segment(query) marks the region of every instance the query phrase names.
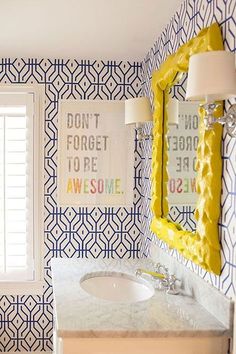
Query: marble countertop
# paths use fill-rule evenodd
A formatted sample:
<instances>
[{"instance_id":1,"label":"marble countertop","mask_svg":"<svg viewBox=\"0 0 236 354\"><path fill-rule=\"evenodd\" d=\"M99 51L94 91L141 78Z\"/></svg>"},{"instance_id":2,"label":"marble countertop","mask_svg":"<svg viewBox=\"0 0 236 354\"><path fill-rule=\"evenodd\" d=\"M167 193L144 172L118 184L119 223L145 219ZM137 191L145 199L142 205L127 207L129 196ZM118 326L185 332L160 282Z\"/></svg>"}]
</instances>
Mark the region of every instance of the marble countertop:
<instances>
[{"instance_id":1,"label":"marble countertop","mask_svg":"<svg viewBox=\"0 0 236 354\"><path fill-rule=\"evenodd\" d=\"M154 296L146 301L131 303L112 302L96 298L90 295L83 290L80 285L80 279L87 273L99 271L117 271L134 275L137 268L153 269L147 259L135 260L117 260L71 259L54 258L52 261L52 280L54 299L54 310L56 317L56 329L58 337L103 338L108 337L125 338L140 337L138 338L173 337L190 337L229 336L230 332L214 317L210 314L192 298L184 294L174 295L168 295L164 291L156 290Z\"/></svg>"}]
</instances>

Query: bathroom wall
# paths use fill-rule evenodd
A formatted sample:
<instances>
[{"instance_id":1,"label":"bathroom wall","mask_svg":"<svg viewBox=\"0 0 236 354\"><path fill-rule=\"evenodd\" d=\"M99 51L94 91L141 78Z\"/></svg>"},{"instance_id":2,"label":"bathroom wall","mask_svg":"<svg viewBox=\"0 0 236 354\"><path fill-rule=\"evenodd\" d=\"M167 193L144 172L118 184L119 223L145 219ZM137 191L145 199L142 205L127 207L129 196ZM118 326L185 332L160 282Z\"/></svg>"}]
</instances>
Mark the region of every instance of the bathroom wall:
<instances>
[{"instance_id":1,"label":"bathroom wall","mask_svg":"<svg viewBox=\"0 0 236 354\"><path fill-rule=\"evenodd\" d=\"M44 204L44 210L45 216L44 229L45 257L45 283L43 296L0 296L0 352L17 351L52 351L52 333L53 313L52 294L50 270L50 261L51 257L108 258L138 257L140 245L141 171L142 151L136 141L134 177L135 184L133 208L96 207L92 208L62 208L57 206L56 198L57 184L57 135L58 99L93 99L122 100L140 95L141 89L140 71L141 65L137 63L107 61L48 60L34 59L1 59L0 64L0 83L36 83L43 86L46 99L44 135L45 142L44 151L44 189L45 193ZM133 165L127 167L133 169Z\"/></svg>"},{"instance_id":2,"label":"bathroom wall","mask_svg":"<svg viewBox=\"0 0 236 354\"><path fill-rule=\"evenodd\" d=\"M222 170L222 194L221 201L222 213L219 222L219 226L221 242L222 270L221 276L215 276L205 271L191 262L186 260L175 251L169 251L167 245L150 232L149 227L152 216L150 209L150 195L151 149L150 142L146 141L144 148L144 155L142 175L143 188L142 215L143 234L142 241L142 251L145 255L149 254L151 242L156 243L173 257L217 288L228 297L233 297L236 293L236 188L236 139L230 139L228 135L224 132L222 144L223 172ZM221 27L225 50L236 51L236 0L204 0L200 1L190 0L185 0L172 18L147 54L143 62L142 69L142 85L144 94L152 96L150 86L150 82L153 70L156 70L162 62L166 59L168 55L174 53L178 47L199 33L201 29L208 26L214 22L218 22ZM175 209L175 220L183 219L187 221L189 211Z\"/></svg>"}]
</instances>

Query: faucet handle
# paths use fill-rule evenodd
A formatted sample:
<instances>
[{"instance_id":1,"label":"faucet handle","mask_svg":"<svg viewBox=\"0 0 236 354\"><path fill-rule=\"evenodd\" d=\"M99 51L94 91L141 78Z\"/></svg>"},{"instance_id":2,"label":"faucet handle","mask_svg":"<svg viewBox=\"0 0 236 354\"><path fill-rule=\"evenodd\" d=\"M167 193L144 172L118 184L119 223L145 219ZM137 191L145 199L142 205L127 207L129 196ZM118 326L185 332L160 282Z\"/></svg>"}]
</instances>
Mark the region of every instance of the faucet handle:
<instances>
[{"instance_id":1,"label":"faucet handle","mask_svg":"<svg viewBox=\"0 0 236 354\"><path fill-rule=\"evenodd\" d=\"M179 294L179 290L176 287L176 283L181 281L173 274L170 274L168 268L160 263L156 263L155 268L156 272L160 273L164 275L164 277L160 282L160 287L164 289L165 289L168 294L176 295Z\"/></svg>"},{"instance_id":2,"label":"faucet handle","mask_svg":"<svg viewBox=\"0 0 236 354\"><path fill-rule=\"evenodd\" d=\"M167 290L165 291L169 294L175 295L179 294L180 291L176 288L176 283L181 281L179 280L181 279L175 278L177 277L173 274L172 274L168 276L167 283L168 283L166 288Z\"/></svg>"},{"instance_id":3,"label":"faucet handle","mask_svg":"<svg viewBox=\"0 0 236 354\"><path fill-rule=\"evenodd\" d=\"M160 273L166 276L169 276L169 272L168 268L160 263L156 263L154 266L156 272Z\"/></svg>"}]
</instances>

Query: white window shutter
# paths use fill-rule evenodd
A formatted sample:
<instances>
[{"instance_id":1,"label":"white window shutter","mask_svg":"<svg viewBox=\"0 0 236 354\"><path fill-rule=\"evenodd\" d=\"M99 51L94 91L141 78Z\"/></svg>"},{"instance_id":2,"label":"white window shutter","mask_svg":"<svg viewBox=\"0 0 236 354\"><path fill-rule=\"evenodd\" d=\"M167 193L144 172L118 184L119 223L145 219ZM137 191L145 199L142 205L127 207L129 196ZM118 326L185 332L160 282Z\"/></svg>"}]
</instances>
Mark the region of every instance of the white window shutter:
<instances>
[{"instance_id":1,"label":"white window shutter","mask_svg":"<svg viewBox=\"0 0 236 354\"><path fill-rule=\"evenodd\" d=\"M34 106L34 93L0 93L0 280L7 281L29 281L34 280L34 224L35 220L34 207L34 176L35 172L34 149L39 148L34 140L34 121L35 117Z\"/></svg>"}]
</instances>

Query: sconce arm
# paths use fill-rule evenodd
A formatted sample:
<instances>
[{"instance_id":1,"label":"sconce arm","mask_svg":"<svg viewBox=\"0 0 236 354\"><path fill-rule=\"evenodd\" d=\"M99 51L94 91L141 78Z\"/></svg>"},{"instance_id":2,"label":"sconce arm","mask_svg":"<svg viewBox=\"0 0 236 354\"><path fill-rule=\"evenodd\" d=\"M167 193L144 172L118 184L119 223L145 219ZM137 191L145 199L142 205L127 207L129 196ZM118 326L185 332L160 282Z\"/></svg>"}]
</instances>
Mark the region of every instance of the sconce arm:
<instances>
[{"instance_id":1,"label":"sconce arm","mask_svg":"<svg viewBox=\"0 0 236 354\"><path fill-rule=\"evenodd\" d=\"M219 104L213 103L207 103L200 105L200 106L205 109L206 114L204 118L204 123L206 127L207 131L213 128L213 126L216 122L226 126L227 133L232 137L236 137L236 104L232 105L224 116L215 119L214 112L219 106Z\"/></svg>"},{"instance_id":2,"label":"sconce arm","mask_svg":"<svg viewBox=\"0 0 236 354\"><path fill-rule=\"evenodd\" d=\"M150 134L149 135L144 133L143 130L142 126L138 126L136 127L137 135L137 139L138 141L142 141L147 139L151 139L152 140L153 138L152 133Z\"/></svg>"},{"instance_id":3,"label":"sconce arm","mask_svg":"<svg viewBox=\"0 0 236 354\"><path fill-rule=\"evenodd\" d=\"M213 125L218 121L215 117L214 115L214 111L221 105L219 104L217 104L213 102L214 103L210 103L200 104L200 107L204 108L206 114L204 117L204 123L207 130L209 130L213 129Z\"/></svg>"},{"instance_id":4,"label":"sconce arm","mask_svg":"<svg viewBox=\"0 0 236 354\"><path fill-rule=\"evenodd\" d=\"M227 113L223 116L215 120L219 123L226 126L227 132L231 137L236 137L236 104L235 104L231 106Z\"/></svg>"}]
</instances>

